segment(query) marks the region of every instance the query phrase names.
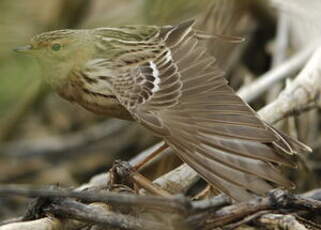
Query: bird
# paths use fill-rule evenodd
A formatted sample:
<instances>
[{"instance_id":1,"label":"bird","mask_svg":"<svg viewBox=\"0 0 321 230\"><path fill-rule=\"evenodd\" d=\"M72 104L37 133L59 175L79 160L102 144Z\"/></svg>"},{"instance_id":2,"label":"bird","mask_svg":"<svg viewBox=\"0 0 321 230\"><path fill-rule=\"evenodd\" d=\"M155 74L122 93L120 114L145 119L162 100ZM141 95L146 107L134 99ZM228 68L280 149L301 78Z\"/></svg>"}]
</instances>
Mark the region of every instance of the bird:
<instances>
[{"instance_id":1,"label":"bird","mask_svg":"<svg viewBox=\"0 0 321 230\"><path fill-rule=\"evenodd\" d=\"M70 29L52 31L39 34L31 38L29 45L16 48L17 52L28 54L37 58L43 70L44 79L62 98L79 105L92 112L121 119L137 121L165 141L174 151L180 159L196 171L202 178L221 192L226 194L236 201L245 201L264 194L276 187L292 188L294 184L282 173L283 166L296 167L296 153L310 151L309 147L264 122L250 106L242 100L228 84L223 71L217 63L217 58L210 55L206 48L202 43L202 39L209 39L194 27L195 20L188 20L174 25L155 26L151 25L135 25L74 30Z\"/></svg>"}]
</instances>

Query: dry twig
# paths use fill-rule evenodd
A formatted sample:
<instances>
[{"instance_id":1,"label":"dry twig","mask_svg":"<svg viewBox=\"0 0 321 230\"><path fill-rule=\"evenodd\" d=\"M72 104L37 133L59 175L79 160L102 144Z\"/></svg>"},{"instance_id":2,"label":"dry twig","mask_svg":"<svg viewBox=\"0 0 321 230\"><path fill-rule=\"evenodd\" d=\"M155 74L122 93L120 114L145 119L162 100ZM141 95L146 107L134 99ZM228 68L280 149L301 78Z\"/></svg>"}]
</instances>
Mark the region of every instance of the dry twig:
<instances>
[{"instance_id":1,"label":"dry twig","mask_svg":"<svg viewBox=\"0 0 321 230\"><path fill-rule=\"evenodd\" d=\"M270 227L274 229L277 227L282 230L306 230L305 226L298 222L295 217L291 215L271 214L265 214L259 218L259 222L263 224L265 224L265 226Z\"/></svg>"},{"instance_id":2,"label":"dry twig","mask_svg":"<svg viewBox=\"0 0 321 230\"><path fill-rule=\"evenodd\" d=\"M270 193L268 197L255 199L250 201L219 208L226 203L226 197L219 196L219 198L194 202L180 197L166 197L166 198L151 196L145 196L126 194L117 194L109 192L77 192L69 190L65 190L48 188L34 188L18 185L0 186L0 194L5 195L22 195L32 197L40 197L49 198L53 201L43 208L44 211L53 214L66 216L70 218L97 224L106 224L124 229L148 229L141 226L150 226L154 225L155 229L161 229L161 223L153 223L145 220L135 219L129 216L116 214L109 212L108 213L93 211L92 208L84 204L70 199L71 198L77 198L83 201L98 202L120 205L125 205L137 208L142 207L153 210L167 210L172 216L175 212L182 217L181 222L186 215L188 217L184 222L189 226L193 226L194 229L210 229L232 223L261 211L276 210L283 209L283 213L287 210L307 210L311 212L320 212L321 208L321 201L311 199L306 195L302 196L298 195L291 195L284 191L280 190L275 190ZM1 230L5 229L8 225L0 227Z\"/></svg>"},{"instance_id":3,"label":"dry twig","mask_svg":"<svg viewBox=\"0 0 321 230\"><path fill-rule=\"evenodd\" d=\"M313 103L317 104L321 90L321 69L320 65L321 61L321 47L319 47L314 53L307 64L304 68L295 79L293 82L287 84L286 88L282 91L277 99L263 108L259 113L263 118L271 123L274 123L292 114L304 110L309 104Z\"/></svg>"},{"instance_id":4,"label":"dry twig","mask_svg":"<svg viewBox=\"0 0 321 230\"><path fill-rule=\"evenodd\" d=\"M302 68L313 52L316 48L318 43L314 43L309 46L304 48L296 54L290 58L282 64L273 69L272 69L261 76L255 81L248 85L244 86L240 89L238 93L241 98L248 102L252 101L258 97L276 83L294 74Z\"/></svg>"}]
</instances>

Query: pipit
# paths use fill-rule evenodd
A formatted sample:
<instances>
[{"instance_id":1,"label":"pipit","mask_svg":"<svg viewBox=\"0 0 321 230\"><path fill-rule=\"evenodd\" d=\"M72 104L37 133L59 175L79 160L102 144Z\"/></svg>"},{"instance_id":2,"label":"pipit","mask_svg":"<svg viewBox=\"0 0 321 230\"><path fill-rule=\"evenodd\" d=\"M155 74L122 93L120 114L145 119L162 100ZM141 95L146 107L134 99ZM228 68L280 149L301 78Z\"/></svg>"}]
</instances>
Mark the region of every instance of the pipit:
<instances>
[{"instance_id":1,"label":"pipit","mask_svg":"<svg viewBox=\"0 0 321 230\"><path fill-rule=\"evenodd\" d=\"M216 63L216 59L207 53L206 47L199 41L205 37L193 28L193 20L173 26L128 26L113 28L103 28L76 30L61 30L43 33L32 38L30 45L15 50L37 57L44 71L45 80L55 89L60 96L93 112L119 118L137 121L163 139L177 154L185 162L196 171L209 183L238 201L248 200L255 194L262 195L276 186L290 187L294 184L287 179L281 171L280 166L295 166L294 155L298 152L309 151L309 147L275 129L260 119L256 113L243 101L235 93L228 85L223 73Z\"/></svg>"}]
</instances>

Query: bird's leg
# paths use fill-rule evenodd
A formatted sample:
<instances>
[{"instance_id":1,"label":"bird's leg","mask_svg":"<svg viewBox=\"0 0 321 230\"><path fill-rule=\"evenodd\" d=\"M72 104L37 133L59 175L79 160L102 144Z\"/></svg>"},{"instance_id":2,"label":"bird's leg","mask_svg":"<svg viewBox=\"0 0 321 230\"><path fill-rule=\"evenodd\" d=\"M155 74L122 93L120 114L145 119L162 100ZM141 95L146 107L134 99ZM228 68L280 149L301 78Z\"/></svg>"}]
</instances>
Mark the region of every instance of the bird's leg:
<instances>
[{"instance_id":1,"label":"bird's leg","mask_svg":"<svg viewBox=\"0 0 321 230\"><path fill-rule=\"evenodd\" d=\"M170 193L154 184L147 178L137 172L132 172L131 177L131 178L136 186L137 185L142 188L144 188L144 189L152 194L161 196L165 197L172 196Z\"/></svg>"},{"instance_id":2,"label":"bird's leg","mask_svg":"<svg viewBox=\"0 0 321 230\"><path fill-rule=\"evenodd\" d=\"M121 185L125 185L131 188L135 187L130 177L132 169L130 165L126 162L124 161L116 160L113 165L110 169L109 171L110 179L107 184L107 186L108 190L112 190L114 188L115 184L116 186Z\"/></svg>"},{"instance_id":3,"label":"bird's leg","mask_svg":"<svg viewBox=\"0 0 321 230\"><path fill-rule=\"evenodd\" d=\"M152 160L153 159L159 154L169 147L167 144L168 143L163 142L161 146L160 146L155 150L151 153L149 154L143 159L136 163L133 167L133 169L139 171L142 167L146 165L146 163Z\"/></svg>"},{"instance_id":4,"label":"bird's leg","mask_svg":"<svg viewBox=\"0 0 321 230\"><path fill-rule=\"evenodd\" d=\"M212 185L208 184L207 184L205 188L203 189L193 197L193 200L201 200L209 197L216 196L221 193L215 189Z\"/></svg>"},{"instance_id":5,"label":"bird's leg","mask_svg":"<svg viewBox=\"0 0 321 230\"><path fill-rule=\"evenodd\" d=\"M114 165L111 169L110 171L111 175L111 180L108 187L112 187L116 184L123 184L132 188L138 192L138 187L143 188L150 193L155 195L164 196L171 196L171 194L154 184L148 179L136 171L134 167L131 166L128 162L124 161L115 161Z\"/></svg>"},{"instance_id":6,"label":"bird's leg","mask_svg":"<svg viewBox=\"0 0 321 230\"><path fill-rule=\"evenodd\" d=\"M199 200L203 199L209 195L211 191L211 185L207 184L209 185L205 185L207 186L203 189L193 197L193 200Z\"/></svg>"}]
</instances>

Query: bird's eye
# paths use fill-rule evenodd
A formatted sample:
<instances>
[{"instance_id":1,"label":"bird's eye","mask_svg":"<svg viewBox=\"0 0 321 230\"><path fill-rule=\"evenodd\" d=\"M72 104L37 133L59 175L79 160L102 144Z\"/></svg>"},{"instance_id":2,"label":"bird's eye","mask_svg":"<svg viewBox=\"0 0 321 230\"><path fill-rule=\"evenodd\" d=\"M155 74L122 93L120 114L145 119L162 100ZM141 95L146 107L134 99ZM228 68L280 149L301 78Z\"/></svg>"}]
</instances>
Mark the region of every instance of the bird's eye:
<instances>
[{"instance_id":1,"label":"bird's eye","mask_svg":"<svg viewBox=\"0 0 321 230\"><path fill-rule=\"evenodd\" d=\"M51 48L53 51L59 51L61 49L61 45L57 43L56 43L52 45Z\"/></svg>"}]
</instances>

